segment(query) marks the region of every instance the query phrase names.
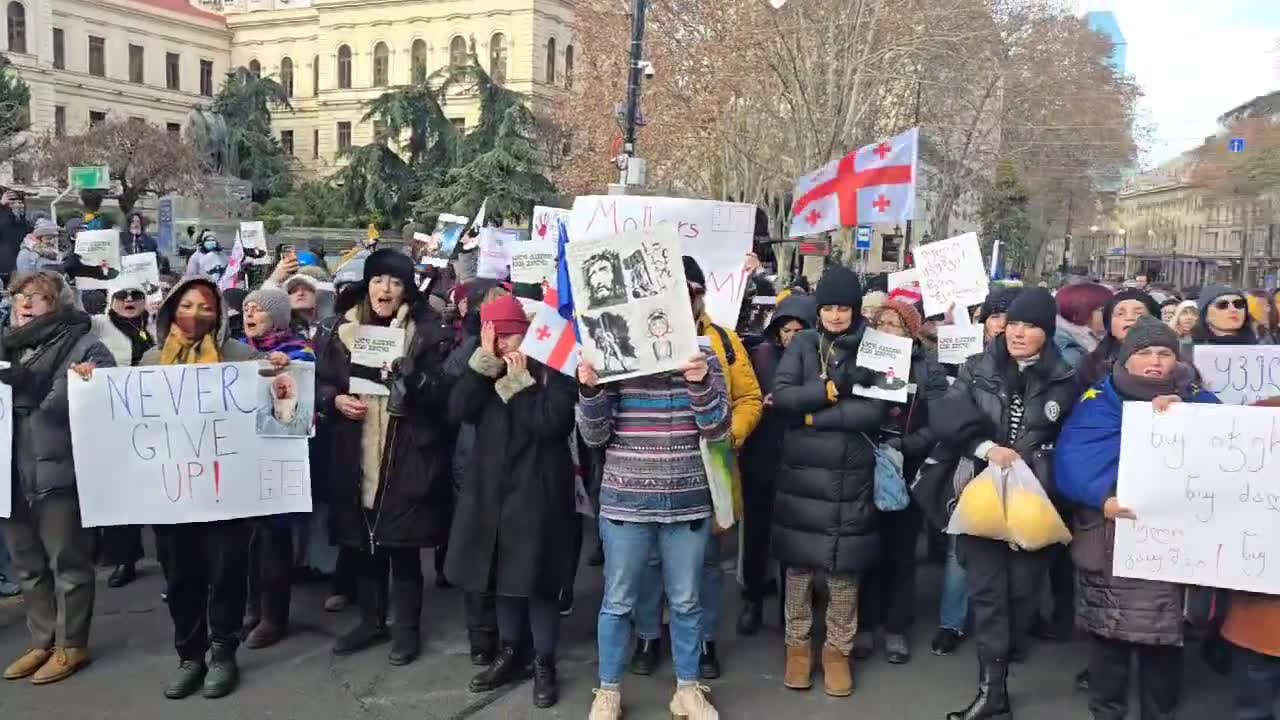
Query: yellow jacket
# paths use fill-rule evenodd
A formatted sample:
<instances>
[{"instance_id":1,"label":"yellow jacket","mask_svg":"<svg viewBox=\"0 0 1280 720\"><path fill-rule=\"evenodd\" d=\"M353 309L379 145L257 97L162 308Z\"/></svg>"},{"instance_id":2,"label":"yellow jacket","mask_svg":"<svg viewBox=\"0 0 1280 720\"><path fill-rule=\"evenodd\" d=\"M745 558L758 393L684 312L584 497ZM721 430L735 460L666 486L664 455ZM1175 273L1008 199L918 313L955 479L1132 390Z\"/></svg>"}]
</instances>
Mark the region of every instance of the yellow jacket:
<instances>
[{"instance_id":1,"label":"yellow jacket","mask_svg":"<svg viewBox=\"0 0 1280 720\"><path fill-rule=\"evenodd\" d=\"M710 338L712 348L725 372L725 380L731 404L731 433L733 446L738 449L762 419L763 397L747 351L739 337L733 330L714 325L705 313L698 321L697 325L699 334ZM728 354L724 345L724 338L728 339L735 356L731 364L728 359Z\"/></svg>"}]
</instances>

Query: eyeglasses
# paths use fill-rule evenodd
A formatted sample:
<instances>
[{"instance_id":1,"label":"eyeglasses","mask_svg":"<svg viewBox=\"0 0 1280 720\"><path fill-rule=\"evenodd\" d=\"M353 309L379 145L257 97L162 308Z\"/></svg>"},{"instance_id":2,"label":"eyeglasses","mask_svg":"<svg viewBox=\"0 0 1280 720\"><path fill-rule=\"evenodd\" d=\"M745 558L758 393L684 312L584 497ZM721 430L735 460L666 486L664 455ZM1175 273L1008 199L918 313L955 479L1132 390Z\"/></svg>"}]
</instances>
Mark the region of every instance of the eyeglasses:
<instances>
[{"instance_id":1,"label":"eyeglasses","mask_svg":"<svg viewBox=\"0 0 1280 720\"><path fill-rule=\"evenodd\" d=\"M113 295L113 299L117 300L132 301L140 301L145 299L145 294L140 291L132 290L119 292Z\"/></svg>"},{"instance_id":2,"label":"eyeglasses","mask_svg":"<svg viewBox=\"0 0 1280 720\"><path fill-rule=\"evenodd\" d=\"M1214 307L1219 310L1226 310L1229 308L1233 308L1239 310L1247 309L1247 300L1240 298L1232 300L1219 300L1214 303Z\"/></svg>"},{"instance_id":3,"label":"eyeglasses","mask_svg":"<svg viewBox=\"0 0 1280 720\"><path fill-rule=\"evenodd\" d=\"M29 302L41 302L47 304L51 302L50 296L42 293L18 293L13 296L14 303L20 305Z\"/></svg>"}]
</instances>

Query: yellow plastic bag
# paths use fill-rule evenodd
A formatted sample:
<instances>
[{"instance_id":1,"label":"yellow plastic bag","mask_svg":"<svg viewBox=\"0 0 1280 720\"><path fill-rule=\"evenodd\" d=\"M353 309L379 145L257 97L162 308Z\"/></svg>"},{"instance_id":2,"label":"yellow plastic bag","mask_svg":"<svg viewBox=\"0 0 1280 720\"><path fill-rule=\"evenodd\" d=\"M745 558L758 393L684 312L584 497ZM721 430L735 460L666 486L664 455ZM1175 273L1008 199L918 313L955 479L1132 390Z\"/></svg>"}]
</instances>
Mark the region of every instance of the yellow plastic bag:
<instances>
[{"instance_id":1,"label":"yellow plastic bag","mask_svg":"<svg viewBox=\"0 0 1280 720\"><path fill-rule=\"evenodd\" d=\"M1008 530L1005 518L1003 491L1003 483L996 477L995 468L989 467L964 486L948 525L946 533L958 535L962 534L999 540L1008 540Z\"/></svg>"},{"instance_id":2,"label":"yellow plastic bag","mask_svg":"<svg viewBox=\"0 0 1280 720\"><path fill-rule=\"evenodd\" d=\"M1025 550L1033 551L1055 544L1069 544L1072 538L1071 534L1038 480L1027 465L1020 458L1012 468L1002 472L1005 476L1005 511L1009 540Z\"/></svg>"}]
</instances>

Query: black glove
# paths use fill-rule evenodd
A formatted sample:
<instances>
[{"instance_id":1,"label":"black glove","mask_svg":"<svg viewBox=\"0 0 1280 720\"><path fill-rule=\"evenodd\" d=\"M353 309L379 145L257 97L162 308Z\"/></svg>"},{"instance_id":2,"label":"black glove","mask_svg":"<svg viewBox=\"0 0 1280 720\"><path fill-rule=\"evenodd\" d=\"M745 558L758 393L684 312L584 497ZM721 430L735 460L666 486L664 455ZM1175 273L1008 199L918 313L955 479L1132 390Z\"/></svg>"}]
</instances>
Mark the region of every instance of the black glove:
<instances>
[{"instance_id":1,"label":"black glove","mask_svg":"<svg viewBox=\"0 0 1280 720\"><path fill-rule=\"evenodd\" d=\"M10 364L10 367L0 368L0 382L12 387L17 386L24 386L30 384L33 380L31 372L25 367L19 364Z\"/></svg>"},{"instance_id":2,"label":"black glove","mask_svg":"<svg viewBox=\"0 0 1280 720\"><path fill-rule=\"evenodd\" d=\"M381 368L376 368L352 363L350 366L350 372L349 374L351 378L357 378L376 383L384 383L385 381Z\"/></svg>"},{"instance_id":3,"label":"black glove","mask_svg":"<svg viewBox=\"0 0 1280 720\"><path fill-rule=\"evenodd\" d=\"M854 365L845 367L835 380L837 392L840 397L849 397L853 395L852 388L856 385L867 387L874 387L877 375L877 371Z\"/></svg>"}]
</instances>

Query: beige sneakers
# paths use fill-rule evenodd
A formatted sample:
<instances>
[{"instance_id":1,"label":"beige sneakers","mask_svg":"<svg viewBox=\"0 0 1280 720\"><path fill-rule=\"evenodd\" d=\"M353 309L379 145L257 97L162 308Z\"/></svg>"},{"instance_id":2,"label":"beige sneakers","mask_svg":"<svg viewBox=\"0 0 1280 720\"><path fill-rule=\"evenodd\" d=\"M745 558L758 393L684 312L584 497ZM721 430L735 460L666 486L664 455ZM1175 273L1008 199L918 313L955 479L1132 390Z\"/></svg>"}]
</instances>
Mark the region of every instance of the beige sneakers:
<instances>
[{"instance_id":1,"label":"beige sneakers","mask_svg":"<svg viewBox=\"0 0 1280 720\"><path fill-rule=\"evenodd\" d=\"M812 687L812 653L811 646L807 643L803 645L786 645L786 663L784 673L784 686L791 689L806 690Z\"/></svg>"},{"instance_id":2,"label":"beige sneakers","mask_svg":"<svg viewBox=\"0 0 1280 720\"><path fill-rule=\"evenodd\" d=\"M3 676L5 680L16 680L31 676L45 664L53 654L52 650L43 648L34 648L28 650L20 657L7 667Z\"/></svg>"},{"instance_id":3,"label":"beige sneakers","mask_svg":"<svg viewBox=\"0 0 1280 720\"><path fill-rule=\"evenodd\" d=\"M595 696L589 712L588 720L619 720L622 716L622 704L620 691L616 689L596 688L593 692Z\"/></svg>"},{"instance_id":4,"label":"beige sneakers","mask_svg":"<svg viewBox=\"0 0 1280 720\"><path fill-rule=\"evenodd\" d=\"M719 720L718 712L708 699L707 695L710 691L709 687L699 684L679 685L670 703L670 710L673 720Z\"/></svg>"},{"instance_id":5,"label":"beige sneakers","mask_svg":"<svg viewBox=\"0 0 1280 720\"><path fill-rule=\"evenodd\" d=\"M36 685L40 685L54 683L71 676L90 663L90 657L86 648L63 648L59 647L55 649L52 655L31 677L31 682Z\"/></svg>"}]
</instances>

